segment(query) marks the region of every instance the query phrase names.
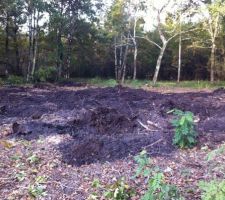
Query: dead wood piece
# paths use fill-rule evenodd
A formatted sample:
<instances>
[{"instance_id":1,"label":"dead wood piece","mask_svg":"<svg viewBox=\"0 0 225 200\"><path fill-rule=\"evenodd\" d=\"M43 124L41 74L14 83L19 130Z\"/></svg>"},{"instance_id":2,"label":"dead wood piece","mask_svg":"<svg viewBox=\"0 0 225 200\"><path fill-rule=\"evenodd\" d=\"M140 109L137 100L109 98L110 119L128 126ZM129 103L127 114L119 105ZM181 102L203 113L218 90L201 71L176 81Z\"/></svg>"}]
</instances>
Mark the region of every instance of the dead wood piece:
<instances>
[{"instance_id":1,"label":"dead wood piece","mask_svg":"<svg viewBox=\"0 0 225 200\"><path fill-rule=\"evenodd\" d=\"M162 130L162 127L161 127L157 124L153 122L148 120L147 123L152 126Z\"/></svg>"},{"instance_id":2,"label":"dead wood piece","mask_svg":"<svg viewBox=\"0 0 225 200\"><path fill-rule=\"evenodd\" d=\"M155 131L157 130L150 129L148 125L143 124L140 120L137 120L138 123L148 131ZM147 121L147 123L151 126L156 128L162 130L162 127L161 127L154 123L150 121Z\"/></svg>"},{"instance_id":3,"label":"dead wood piece","mask_svg":"<svg viewBox=\"0 0 225 200\"><path fill-rule=\"evenodd\" d=\"M137 120L138 123L147 130L149 131L153 131L150 129L149 128L149 127L141 122L140 120Z\"/></svg>"}]
</instances>

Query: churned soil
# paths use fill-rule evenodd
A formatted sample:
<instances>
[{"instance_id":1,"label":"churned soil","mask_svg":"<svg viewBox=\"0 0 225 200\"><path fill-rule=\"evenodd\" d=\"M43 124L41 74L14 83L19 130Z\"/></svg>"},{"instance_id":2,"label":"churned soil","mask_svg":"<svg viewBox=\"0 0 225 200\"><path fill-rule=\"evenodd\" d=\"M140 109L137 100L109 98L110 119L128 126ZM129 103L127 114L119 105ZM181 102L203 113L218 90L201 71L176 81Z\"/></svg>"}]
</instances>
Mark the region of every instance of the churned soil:
<instances>
[{"instance_id":1,"label":"churned soil","mask_svg":"<svg viewBox=\"0 0 225 200\"><path fill-rule=\"evenodd\" d=\"M127 87L99 88L80 84L58 85L43 84L30 87L0 87L0 199L30 199L29 188L35 181L35 176L47 176L46 189L47 195L41 199L87 199L91 192L91 181L98 177L103 183L108 184L116 177L127 177L127 181L135 187L134 180L130 180L136 166L132 157L137 154L145 148L156 164L174 171L173 176L168 177L168 182L172 182L182 189L191 185L197 181L209 178L204 174L207 169L207 165L202 159L208 153L225 142L225 92L223 88L215 90L185 90L173 91L158 89L132 89ZM190 150L179 150L173 146L172 141L174 130L170 123L174 115L168 113L175 108L193 112L195 116L196 129L199 134L197 148ZM185 195L187 199L199 199L199 192L197 189ZM186 179L181 176L183 168L191 170L189 181L180 181ZM34 154L39 158L39 162L35 165L29 162L29 157ZM25 174L25 178L21 181L16 178L22 170ZM18 167L22 162L22 168ZM137 193L136 199L140 199Z\"/></svg>"}]
</instances>

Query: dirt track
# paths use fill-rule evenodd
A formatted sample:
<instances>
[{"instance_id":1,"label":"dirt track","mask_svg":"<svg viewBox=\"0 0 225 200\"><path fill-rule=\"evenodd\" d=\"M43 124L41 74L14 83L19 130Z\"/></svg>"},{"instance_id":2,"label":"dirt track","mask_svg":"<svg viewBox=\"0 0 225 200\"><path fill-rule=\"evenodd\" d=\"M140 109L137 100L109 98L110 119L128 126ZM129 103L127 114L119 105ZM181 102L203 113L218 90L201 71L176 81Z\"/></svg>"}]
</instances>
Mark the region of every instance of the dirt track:
<instances>
[{"instance_id":1,"label":"dirt track","mask_svg":"<svg viewBox=\"0 0 225 200\"><path fill-rule=\"evenodd\" d=\"M221 89L214 91L169 93L165 92L149 91L118 87L112 88L67 87L47 86L32 88L18 87L0 88L0 139L6 139L27 140L33 142L42 138L47 138L44 142L44 149L50 152L42 152L43 156L50 154L56 153L60 161L65 165L78 167L85 164L87 171L89 164L111 162L120 162L120 159L128 160L130 156L135 155L145 147L151 156L171 157L175 154L177 150L172 144L172 140L173 130L170 124L172 116L166 113L171 109L176 108L187 111L192 111L198 120L196 127L200 135L198 147L206 145L212 148L216 145L225 141L225 90ZM77 195L76 199L83 199L81 195ZM56 174L58 169L54 169Z\"/></svg>"}]
</instances>

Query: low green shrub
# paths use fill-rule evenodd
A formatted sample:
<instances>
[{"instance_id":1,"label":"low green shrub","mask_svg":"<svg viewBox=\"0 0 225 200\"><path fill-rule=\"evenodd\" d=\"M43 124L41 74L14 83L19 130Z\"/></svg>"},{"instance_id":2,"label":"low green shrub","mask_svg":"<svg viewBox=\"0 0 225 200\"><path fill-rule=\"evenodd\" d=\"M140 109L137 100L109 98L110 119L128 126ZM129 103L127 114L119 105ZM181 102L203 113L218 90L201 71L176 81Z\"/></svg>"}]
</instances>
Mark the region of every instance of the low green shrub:
<instances>
[{"instance_id":1,"label":"low green shrub","mask_svg":"<svg viewBox=\"0 0 225 200\"><path fill-rule=\"evenodd\" d=\"M57 79L57 72L56 68L52 67L42 67L40 68L35 72L34 79L36 82L55 82Z\"/></svg>"},{"instance_id":2,"label":"low green shrub","mask_svg":"<svg viewBox=\"0 0 225 200\"><path fill-rule=\"evenodd\" d=\"M136 177L139 176L146 178L147 178L148 185L148 189L147 190L141 199L142 200L182 200L184 199L181 195L177 187L174 185L169 184L165 182L165 179L164 174L160 168L156 167L154 167L150 160L147 156L147 152L144 150L139 155L135 157L135 161L137 162L138 166L137 170L136 171Z\"/></svg>"},{"instance_id":3,"label":"low green shrub","mask_svg":"<svg viewBox=\"0 0 225 200\"><path fill-rule=\"evenodd\" d=\"M173 139L173 143L179 147L182 148L190 148L194 146L197 142L196 137L197 137L197 133L195 130L194 121L194 117L193 113L188 111L186 112L179 110L176 109L172 111L175 116L175 117L171 122L172 124L175 128L175 134Z\"/></svg>"},{"instance_id":4,"label":"low green shrub","mask_svg":"<svg viewBox=\"0 0 225 200\"><path fill-rule=\"evenodd\" d=\"M23 77L12 75L11 75L7 78L6 82L7 84L12 85L20 85L25 83L25 81Z\"/></svg>"},{"instance_id":5,"label":"low green shrub","mask_svg":"<svg viewBox=\"0 0 225 200\"><path fill-rule=\"evenodd\" d=\"M214 181L206 182L201 181L199 184L199 186L202 192L201 197L202 200L224 200L225 198L225 180L220 181L216 180L212 180Z\"/></svg>"}]
</instances>

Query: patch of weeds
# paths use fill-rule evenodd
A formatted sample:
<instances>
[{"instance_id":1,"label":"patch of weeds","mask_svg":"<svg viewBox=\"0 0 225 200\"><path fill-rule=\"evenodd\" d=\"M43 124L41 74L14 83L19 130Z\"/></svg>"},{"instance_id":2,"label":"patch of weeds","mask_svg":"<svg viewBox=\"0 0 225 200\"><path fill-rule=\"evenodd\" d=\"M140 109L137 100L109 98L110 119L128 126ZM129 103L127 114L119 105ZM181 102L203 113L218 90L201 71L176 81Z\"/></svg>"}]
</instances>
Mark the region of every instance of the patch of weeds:
<instances>
[{"instance_id":1,"label":"patch of weeds","mask_svg":"<svg viewBox=\"0 0 225 200\"><path fill-rule=\"evenodd\" d=\"M19 171L15 176L16 179L20 182L22 182L26 177L26 173L23 171Z\"/></svg>"},{"instance_id":2,"label":"patch of weeds","mask_svg":"<svg viewBox=\"0 0 225 200\"><path fill-rule=\"evenodd\" d=\"M102 198L100 197L104 197L104 199L113 200L127 200L131 198L135 194L135 190L134 189L130 187L128 183L127 184L125 180L122 176L122 178L117 180L112 184L106 186L102 186L99 180L97 179L94 180L92 184L92 186L97 192L92 193L89 197L88 199L91 200L96 200Z\"/></svg>"},{"instance_id":3,"label":"patch of weeds","mask_svg":"<svg viewBox=\"0 0 225 200\"><path fill-rule=\"evenodd\" d=\"M214 181L206 182L201 181L199 184L199 186L202 192L201 196L202 200L224 200L225 194L225 180L220 181L218 180L212 180Z\"/></svg>"},{"instance_id":4,"label":"patch of weeds","mask_svg":"<svg viewBox=\"0 0 225 200\"><path fill-rule=\"evenodd\" d=\"M28 189L28 191L30 195L31 196L35 198L43 197L47 195L46 188L46 186L44 185L36 184L34 185L30 185Z\"/></svg>"},{"instance_id":5,"label":"patch of weeds","mask_svg":"<svg viewBox=\"0 0 225 200\"><path fill-rule=\"evenodd\" d=\"M35 178L35 182L39 184L43 184L46 183L47 179L47 177L45 176L38 176Z\"/></svg>"},{"instance_id":6,"label":"patch of weeds","mask_svg":"<svg viewBox=\"0 0 225 200\"><path fill-rule=\"evenodd\" d=\"M113 87L117 85L117 84L116 80L112 79L104 79L97 77L89 80L88 81L89 83L95 85L105 87Z\"/></svg>"},{"instance_id":7,"label":"patch of weeds","mask_svg":"<svg viewBox=\"0 0 225 200\"><path fill-rule=\"evenodd\" d=\"M147 190L141 199L144 200L182 200L184 199L181 195L178 189L175 185L173 185L166 183L165 179L164 174L160 168L158 167L154 167L151 162L151 160L147 157L147 153L144 149L139 155L135 157L135 159L136 163L137 161L138 167L136 171L136 177L137 175L144 178L145 178L148 183L148 187Z\"/></svg>"},{"instance_id":8,"label":"patch of weeds","mask_svg":"<svg viewBox=\"0 0 225 200\"><path fill-rule=\"evenodd\" d=\"M37 177L36 178L34 184L30 185L28 189L29 195L34 198L36 198L45 197L47 194L46 187L48 186L44 185L46 183L47 179L47 177L45 176L39 176Z\"/></svg>"},{"instance_id":9,"label":"patch of weeds","mask_svg":"<svg viewBox=\"0 0 225 200\"><path fill-rule=\"evenodd\" d=\"M40 162L40 158L35 154L32 154L31 156L27 158L27 161L31 164L38 164Z\"/></svg>"},{"instance_id":10,"label":"patch of weeds","mask_svg":"<svg viewBox=\"0 0 225 200\"><path fill-rule=\"evenodd\" d=\"M148 177L152 171L151 172L151 168L149 168L150 163L151 165L151 160L147 155L147 153L144 149L140 154L134 157L135 162L139 165L138 166L136 170L135 178L141 175L145 177Z\"/></svg>"},{"instance_id":11,"label":"patch of weeds","mask_svg":"<svg viewBox=\"0 0 225 200\"><path fill-rule=\"evenodd\" d=\"M197 139L197 133L195 130L194 118L194 114L193 113L188 111L184 112L180 110L176 109L173 110L168 112L169 113L173 113L175 117L171 122L172 124L175 128L175 134L173 140L173 144L174 144L181 148L190 148L194 146L197 142L196 137Z\"/></svg>"},{"instance_id":12,"label":"patch of weeds","mask_svg":"<svg viewBox=\"0 0 225 200\"><path fill-rule=\"evenodd\" d=\"M19 169L20 169L24 168L25 164L26 163L20 162L19 162L14 166Z\"/></svg>"}]
</instances>

